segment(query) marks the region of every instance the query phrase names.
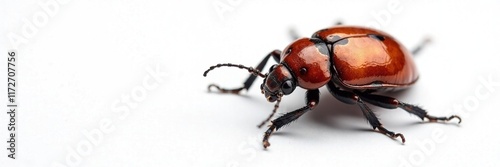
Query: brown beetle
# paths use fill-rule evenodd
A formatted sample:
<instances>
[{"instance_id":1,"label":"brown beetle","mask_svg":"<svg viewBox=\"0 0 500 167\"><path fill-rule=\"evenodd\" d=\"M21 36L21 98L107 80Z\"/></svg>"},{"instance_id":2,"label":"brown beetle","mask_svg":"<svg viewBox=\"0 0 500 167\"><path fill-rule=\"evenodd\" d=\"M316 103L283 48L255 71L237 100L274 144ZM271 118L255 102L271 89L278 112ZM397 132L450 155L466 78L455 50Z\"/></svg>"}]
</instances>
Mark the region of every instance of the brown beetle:
<instances>
[{"instance_id":1,"label":"brown beetle","mask_svg":"<svg viewBox=\"0 0 500 167\"><path fill-rule=\"evenodd\" d=\"M279 106L282 96L291 94L297 86L306 89L306 106L286 114L274 120L265 133L262 144L266 149L269 145L268 139L274 131L295 120L306 112L315 108L319 101L319 88L325 85L333 96L340 101L349 104L356 104L361 108L362 112L373 128L393 138L400 137L404 144L406 138L401 134L390 131L383 127L379 120L365 102L381 107L390 109L401 108L412 114L416 115L422 119L427 118L430 122L448 121L456 117L461 123L461 117L454 115L447 117L437 117L429 115L425 110L417 106L405 103L394 98L372 93L388 90L402 89L412 85L418 80L418 73L411 55L408 50L391 36L386 33L369 28L353 26L337 26L326 29L320 30L313 34L311 38L300 38L285 48L283 52L276 50L268 54L259 64L256 69L234 64L218 64L209 68L204 74L205 77L208 72L216 68L225 66L236 67L248 70L251 74L242 87L237 89L225 89L213 84L209 85L209 90L213 87L224 93L233 93L237 94L244 89L248 90L258 75L264 78L261 90L269 102L277 102L271 115L258 126L261 127L271 119ZM271 56L278 64L272 66L267 74L260 73Z\"/></svg>"}]
</instances>

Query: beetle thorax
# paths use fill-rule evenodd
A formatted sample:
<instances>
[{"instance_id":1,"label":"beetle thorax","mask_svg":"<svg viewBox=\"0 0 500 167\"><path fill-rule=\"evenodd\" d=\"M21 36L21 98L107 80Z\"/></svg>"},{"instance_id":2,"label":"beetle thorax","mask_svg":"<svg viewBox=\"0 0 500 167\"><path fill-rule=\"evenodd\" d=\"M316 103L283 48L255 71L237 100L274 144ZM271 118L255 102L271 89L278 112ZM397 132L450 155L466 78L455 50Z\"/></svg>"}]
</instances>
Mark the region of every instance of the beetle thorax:
<instances>
[{"instance_id":1,"label":"beetle thorax","mask_svg":"<svg viewBox=\"0 0 500 167\"><path fill-rule=\"evenodd\" d=\"M302 38L289 45L281 55L282 62L288 66L291 71L292 75L297 79L297 85L305 89L316 89L321 87L325 85L331 79L332 75L330 71L331 65L330 59L329 52L326 45L323 41L315 38L310 39L308 38Z\"/></svg>"}]
</instances>

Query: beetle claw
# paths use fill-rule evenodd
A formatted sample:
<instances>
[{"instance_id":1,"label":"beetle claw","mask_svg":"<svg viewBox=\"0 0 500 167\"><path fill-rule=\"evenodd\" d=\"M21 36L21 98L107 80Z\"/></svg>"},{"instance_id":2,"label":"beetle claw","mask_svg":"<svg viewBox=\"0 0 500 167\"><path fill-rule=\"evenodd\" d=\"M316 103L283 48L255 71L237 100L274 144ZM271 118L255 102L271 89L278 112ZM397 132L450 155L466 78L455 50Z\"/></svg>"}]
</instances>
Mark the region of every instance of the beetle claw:
<instances>
[{"instance_id":1,"label":"beetle claw","mask_svg":"<svg viewBox=\"0 0 500 167\"><path fill-rule=\"evenodd\" d=\"M270 146L269 140L268 142L270 136L276 129L276 128L274 124L272 124L268 127L270 128L265 132L263 140L263 145L264 149L265 149Z\"/></svg>"},{"instance_id":2,"label":"beetle claw","mask_svg":"<svg viewBox=\"0 0 500 167\"><path fill-rule=\"evenodd\" d=\"M395 138L400 137L402 141L403 145L404 144L406 140L405 139L404 135L400 133L398 133L397 134L390 136L394 139L397 139Z\"/></svg>"},{"instance_id":3,"label":"beetle claw","mask_svg":"<svg viewBox=\"0 0 500 167\"><path fill-rule=\"evenodd\" d=\"M212 87L219 91L220 93L224 93L239 94L239 92L243 90L245 88L243 87L235 89L226 89L222 88L215 84L210 84L208 87L208 91L211 92Z\"/></svg>"},{"instance_id":4,"label":"beetle claw","mask_svg":"<svg viewBox=\"0 0 500 167\"><path fill-rule=\"evenodd\" d=\"M458 119L458 123L459 125L462 121L461 117L457 115L452 115L448 117L437 117L426 115L428 116L424 116L430 121L428 122L432 122L445 121L447 122L455 118Z\"/></svg>"},{"instance_id":5,"label":"beetle claw","mask_svg":"<svg viewBox=\"0 0 500 167\"><path fill-rule=\"evenodd\" d=\"M403 144L404 144L406 140L405 139L404 135L400 133L395 133L391 131L390 131L385 128L381 126L377 126L379 127L376 127L380 133L384 134L392 138L392 139L396 139L397 137L401 138Z\"/></svg>"},{"instance_id":6,"label":"beetle claw","mask_svg":"<svg viewBox=\"0 0 500 167\"><path fill-rule=\"evenodd\" d=\"M267 141L263 141L263 145L264 149L268 149L266 148L270 146L270 143Z\"/></svg>"},{"instance_id":7,"label":"beetle claw","mask_svg":"<svg viewBox=\"0 0 500 167\"><path fill-rule=\"evenodd\" d=\"M460 117L456 115L454 115L450 116L448 119L447 117L447 121L451 121L450 120L455 118L459 120L458 124L459 122L459 125L462 121L461 117Z\"/></svg>"}]
</instances>

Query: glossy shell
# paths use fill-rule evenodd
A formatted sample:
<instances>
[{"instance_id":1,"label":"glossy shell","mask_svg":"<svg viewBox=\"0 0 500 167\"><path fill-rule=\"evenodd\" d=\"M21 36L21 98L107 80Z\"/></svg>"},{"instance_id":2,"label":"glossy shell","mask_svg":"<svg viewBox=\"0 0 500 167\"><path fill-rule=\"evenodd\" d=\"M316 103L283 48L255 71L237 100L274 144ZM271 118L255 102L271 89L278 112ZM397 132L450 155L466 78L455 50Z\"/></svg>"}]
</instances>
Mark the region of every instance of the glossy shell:
<instances>
[{"instance_id":1,"label":"glossy shell","mask_svg":"<svg viewBox=\"0 0 500 167\"><path fill-rule=\"evenodd\" d=\"M331 58L333 65L332 67L338 82L347 88L356 89L370 89L406 87L416 82L418 78L418 73L411 55L408 50L391 36L383 32L376 30L362 27L344 26L338 26L327 29L323 29L313 34L312 38L318 38L326 42L329 49L333 54Z\"/></svg>"},{"instance_id":2,"label":"glossy shell","mask_svg":"<svg viewBox=\"0 0 500 167\"><path fill-rule=\"evenodd\" d=\"M281 62L286 65L297 80L297 85L305 89L316 89L321 87L325 85L332 78L330 70L331 65L329 53L327 48L324 42L317 39L301 38L292 43L291 45L287 46L281 56Z\"/></svg>"}]
</instances>

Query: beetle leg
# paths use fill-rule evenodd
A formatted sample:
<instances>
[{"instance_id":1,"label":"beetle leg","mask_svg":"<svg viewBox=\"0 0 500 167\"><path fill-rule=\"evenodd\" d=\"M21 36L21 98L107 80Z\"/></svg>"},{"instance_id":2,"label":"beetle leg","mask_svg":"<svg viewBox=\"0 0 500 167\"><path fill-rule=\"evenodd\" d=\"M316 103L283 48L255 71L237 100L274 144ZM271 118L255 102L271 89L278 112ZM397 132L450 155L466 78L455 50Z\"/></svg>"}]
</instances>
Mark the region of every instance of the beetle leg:
<instances>
[{"instance_id":1,"label":"beetle leg","mask_svg":"<svg viewBox=\"0 0 500 167\"><path fill-rule=\"evenodd\" d=\"M410 113L416 115L423 120L426 118L431 122L444 121L448 121L455 118L458 119L459 123L461 123L461 119L460 117L456 115L452 115L448 117L437 117L429 115L428 114L425 110L420 107L402 102L394 98L385 96L366 93L359 93L362 99L371 104L384 108L390 109L401 108Z\"/></svg>"},{"instance_id":2,"label":"beetle leg","mask_svg":"<svg viewBox=\"0 0 500 167\"><path fill-rule=\"evenodd\" d=\"M243 90L245 88L243 87L235 89L230 89L220 88L218 85L214 84L210 84L208 87L208 91L211 91L212 88L214 88L218 90L218 91L222 93L226 93L239 94L239 92Z\"/></svg>"},{"instance_id":3,"label":"beetle leg","mask_svg":"<svg viewBox=\"0 0 500 167\"><path fill-rule=\"evenodd\" d=\"M289 35L292 41L294 41L300 38L300 37L297 32L295 28L290 28L288 34L289 32Z\"/></svg>"},{"instance_id":4,"label":"beetle leg","mask_svg":"<svg viewBox=\"0 0 500 167\"><path fill-rule=\"evenodd\" d=\"M431 42L431 38L429 37L425 37L427 38L423 38L425 39L411 51L412 55L414 55L414 56L418 54L427 44Z\"/></svg>"},{"instance_id":5,"label":"beetle leg","mask_svg":"<svg viewBox=\"0 0 500 167\"><path fill-rule=\"evenodd\" d=\"M272 122L267 131L265 133L263 139L263 147L266 148L270 146L269 139L269 138L273 132L277 130L283 126L288 124L293 121L297 119L301 116L306 112L315 108L315 107L319 102L319 94L320 94L318 89L313 89L315 90L308 90L306 93L306 97L307 105L294 111L288 113L270 122Z\"/></svg>"},{"instance_id":6,"label":"beetle leg","mask_svg":"<svg viewBox=\"0 0 500 167\"><path fill-rule=\"evenodd\" d=\"M338 100L347 104L357 104L360 108L361 109L363 114L369 122L373 129L378 129L378 131L394 139L398 137L400 137L402 141L402 143L405 143L405 138L403 134L399 133L395 133L386 129L387 128L383 127L376 115L373 112L364 102L360 96L359 96L355 93L347 91L341 90L335 85L333 81L330 81L327 85L327 87L332 95Z\"/></svg>"},{"instance_id":7,"label":"beetle leg","mask_svg":"<svg viewBox=\"0 0 500 167\"><path fill-rule=\"evenodd\" d=\"M215 84L210 84L208 87L209 92L212 88L218 89L217 90L222 93L226 93L239 94L239 92L243 90L243 89L248 90L254 82L257 76L252 74L250 74L250 75L246 80L244 83L244 86L239 88L233 89L228 89L222 88L219 86ZM272 58L277 62L279 62L280 58L281 51L279 50L275 50L266 55L265 57L258 65L255 70L262 71L264 67L267 63L270 57L274 57Z\"/></svg>"}]
</instances>

